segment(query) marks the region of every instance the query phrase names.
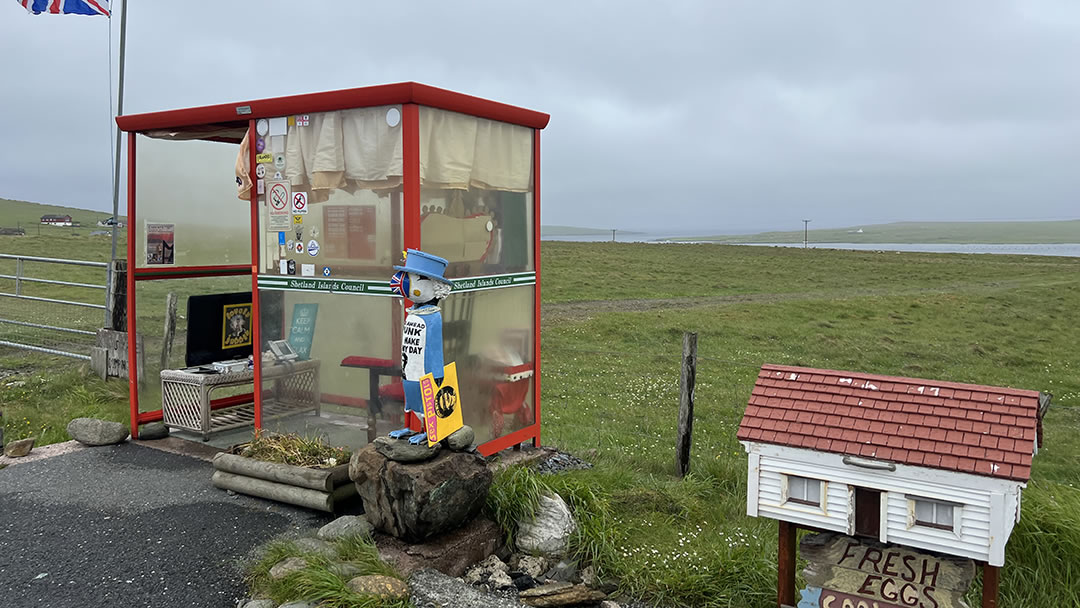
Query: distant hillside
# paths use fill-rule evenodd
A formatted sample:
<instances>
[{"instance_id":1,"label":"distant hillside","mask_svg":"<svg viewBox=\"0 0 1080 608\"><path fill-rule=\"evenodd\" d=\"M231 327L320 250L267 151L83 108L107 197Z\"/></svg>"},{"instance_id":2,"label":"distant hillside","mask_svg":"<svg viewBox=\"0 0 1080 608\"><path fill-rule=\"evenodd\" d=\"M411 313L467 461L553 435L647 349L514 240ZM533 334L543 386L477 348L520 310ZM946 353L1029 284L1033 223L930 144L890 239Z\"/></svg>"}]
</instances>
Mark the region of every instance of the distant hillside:
<instances>
[{"instance_id":1,"label":"distant hillside","mask_svg":"<svg viewBox=\"0 0 1080 608\"><path fill-rule=\"evenodd\" d=\"M610 235L613 229L598 229L572 226L552 225L541 225L541 237L558 236L591 236ZM625 230L617 230L617 234L640 234L642 233Z\"/></svg>"},{"instance_id":2,"label":"distant hillside","mask_svg":"<svg viewBox=\"0 0 1080 608\"><path fill-rule=\"evenodd\" d=\"M844 228L808 230L808 238L811 243L947 243L954 244L975 243L998 244L1025 243L1080 243L1080 220L1061 221L979 222L903 222L875 225L853 226ZM671 240L686 241L710 241L726 243L801 243L804 237L803 230L782 232L767 232L748 235L726 235L678 238Z\"/></svg>"},{"instance_id":3,"label":"distant hillside","mask_svg":"<svg viewBox=\"0 0 1080 608\"><path fill-rule=\"evenodd\" d=\"M83 227L90 227L97 228L96 223L101 220L111 217L111 213L67 207L12 200L0 198L0 227L9 228L20 226L28 231L39 224L41 216L49 214L60 215L70 215L75 222L81 223ZM53 227L42 227L44 229Z\"/></svg>"}]
</instances>

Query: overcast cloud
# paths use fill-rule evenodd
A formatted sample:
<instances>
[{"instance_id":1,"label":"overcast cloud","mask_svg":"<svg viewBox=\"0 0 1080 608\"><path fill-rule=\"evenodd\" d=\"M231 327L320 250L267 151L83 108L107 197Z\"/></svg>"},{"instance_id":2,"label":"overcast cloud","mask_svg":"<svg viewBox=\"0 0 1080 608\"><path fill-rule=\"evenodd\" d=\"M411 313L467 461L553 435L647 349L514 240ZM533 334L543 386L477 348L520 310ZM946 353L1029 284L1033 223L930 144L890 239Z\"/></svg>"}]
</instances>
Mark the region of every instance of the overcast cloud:
<instances>
[{"instance_id":1,"label":"overcast cloud","mask_svg":"<svg viewBox=\"0 0 1080 608\"><path fill-rule=\"evenodd\" d=\"M698 1L660 2L293 2L277 1L184 2L134 1L129 9L126 114L411 80L543 111L553 116L542 138L543 223L703 234L801 228L804 216L820 227L912 220L1080 218L1080 4L1074 0L1025 2L985 1L836 2ZM0 87L0 197L99 209L111 209L107 20L80 16L30 16L13 0L0 0ZM119 7L115 4L113 43L118 46Z\"/></svg>"}]
</instances>

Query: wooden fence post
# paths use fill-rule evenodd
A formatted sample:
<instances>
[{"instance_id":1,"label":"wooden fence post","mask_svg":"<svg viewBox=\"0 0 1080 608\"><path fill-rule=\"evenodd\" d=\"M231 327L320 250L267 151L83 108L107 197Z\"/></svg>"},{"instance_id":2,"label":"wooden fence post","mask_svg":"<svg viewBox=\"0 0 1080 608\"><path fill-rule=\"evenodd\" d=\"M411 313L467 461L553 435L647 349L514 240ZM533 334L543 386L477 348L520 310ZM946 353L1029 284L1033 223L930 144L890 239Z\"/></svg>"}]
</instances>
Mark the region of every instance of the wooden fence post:
<instances>
[{"instance_id":1,"label":"wooden fence post","mask_svg":"<svg viewBox=\"0 0 1080 608\"><path fill-rule=\"evenodd\" d=\"M983 565L983 585L981 602L982 608L997 608L999 595L999 568L985 563Z\"/></svg>"},{"instance_id":2,"label":"wooden fence post","mask_svg":"<svg viewBox=\"0 0 1080 608\"><path fill-rule=\"evenodd\" d=\"M176 326L176 322L177 296L175 292L168 292L166 299L166 311L164 323L164 329L163 346L161 354L161 370L170 369L169 362L173 344Z\"/></svg>"},{"instance_id":3,"label":"wooden fence post","mask_svg":"<svg viewBox=\"0 0 1080 608\"><path fill-rule=\"evenodd\" d=\"M796 526L790 522L778 521L778 596L777 603L780 608L795 605L796 560Z\"/></svg>"},{"instance_id":4,"label":"wooden fence post","mask_svg":"<svg viewBox=\"0 0 1080 608\"><path fill-rule=\"evenodd\" d=\"M685 477L689 469L690 450L692 442L693 413L696 370L697 333L685 332L683 338L682 362L680 376L680 404L677 435L677 448L676 461L677 473L680 478Z\"/></svg>"},{"instance_id":5,"label":"wooden fence post","mask_svg":"<svg viewBox=\"0 0 1080 608\"><path fill-rule=\"evenodd\" d=\"M109 292L111 296L110 308L111 312L111 329L115 331L126 332L127 328L126 305L127 275L127 260L114 260L111 276L112 280Z\"/></svg>"}]
</instances>

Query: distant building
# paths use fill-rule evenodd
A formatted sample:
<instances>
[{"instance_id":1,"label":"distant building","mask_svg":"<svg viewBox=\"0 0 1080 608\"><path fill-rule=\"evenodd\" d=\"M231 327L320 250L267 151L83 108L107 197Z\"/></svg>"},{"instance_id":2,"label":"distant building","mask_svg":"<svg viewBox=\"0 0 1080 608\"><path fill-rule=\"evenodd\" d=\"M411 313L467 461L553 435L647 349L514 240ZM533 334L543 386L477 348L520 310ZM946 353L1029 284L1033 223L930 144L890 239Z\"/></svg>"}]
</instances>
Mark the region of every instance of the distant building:
<instances>
[{"instance_id":1,"label":"distant building","mask_svg":"<svg viewBox=\"0 0 1080 608\"><path fill-rule=\"evenodd\" d=\"M40 223L45 225L60 226L73 226L74 224L71 215L43 215L40 219Z\"/></svg>"}]
</instances>

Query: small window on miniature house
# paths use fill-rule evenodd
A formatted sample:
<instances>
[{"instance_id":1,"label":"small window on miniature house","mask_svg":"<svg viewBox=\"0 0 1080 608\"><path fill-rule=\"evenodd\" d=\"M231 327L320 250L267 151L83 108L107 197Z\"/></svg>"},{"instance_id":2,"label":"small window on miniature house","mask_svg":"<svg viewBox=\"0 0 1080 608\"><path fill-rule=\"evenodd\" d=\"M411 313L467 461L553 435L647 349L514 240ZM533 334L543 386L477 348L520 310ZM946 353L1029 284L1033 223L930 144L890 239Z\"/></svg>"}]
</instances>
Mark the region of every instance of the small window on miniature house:
<instances>
[{"instance_id":1,"label":"small window on miniature house","mask_svg":"<svg viewBox=\"0 0 1080 608\"><path fill-rule=\"evenodd\" d=\"M787 489L786 502L817 507L821 505L822 482L818 480L789 475L787 476Z\"/></svg>"},{"instance_id":2,"label":"small window on miniature house","mask_svg":"<svg viewBox=\"0 0 1080 608\"><path fill-rule=\"evenodd\" d=\"M918 498L911 498L913 505L913 525L952 531L954 530L954 516L955 504Z\"/></svg>"}]
</instances>

